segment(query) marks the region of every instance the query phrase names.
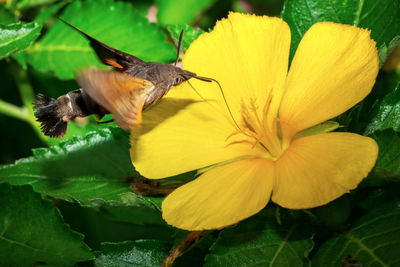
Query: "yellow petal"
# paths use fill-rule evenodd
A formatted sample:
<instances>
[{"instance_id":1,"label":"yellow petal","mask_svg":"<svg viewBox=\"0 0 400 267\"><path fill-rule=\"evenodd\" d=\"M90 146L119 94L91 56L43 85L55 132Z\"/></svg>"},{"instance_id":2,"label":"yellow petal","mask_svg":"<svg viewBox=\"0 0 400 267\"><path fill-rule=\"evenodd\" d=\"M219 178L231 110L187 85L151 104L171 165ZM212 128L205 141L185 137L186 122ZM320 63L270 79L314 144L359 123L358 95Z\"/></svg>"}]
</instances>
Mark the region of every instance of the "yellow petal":
<instances>
[{"instance_id":1,"label":"yellow petal","mask_svg":"<svg viewBox=\"0 0 400 267\"><path fill-rule=\"evenodd\" d=\"M290 42L290 30L286 22L278 18L234 13L230 13L227 19L218 21L212 32L201 35L197 40L193 42L183 58L183 68L196 73L200 76L215 78L221 85L230 107L237 121L241 119L241 107L243 100L253 99L261 112L271 88L282 89L287 73ZM214 99L224 112L228 112L221 97L221 93L216 85L192 79L191 82L199 93L206 99ZM192 90L188 84L184 84L186 93L192 94ZM170 96L177 96L173 89ZM179 97L188 97L181 93Z\"/></svg>"},{"instance_id":2,"label":"yellow petal","mask_svg":"<svg viewBox=\"0 0 400 267\"><path fill-rule=\"evenodd\" d=\"M131 158L136 169L143 175L149 178L161 178L189 171L239 157L267 153L258 147L251 149L252 144L246 143L255 141L243 135L236 135L226 140L228 136L238 130L233 123L221 97L221 93L215 83L212 83L191 79L190 82L203 98L199 97L187 82L173 88L159 104L143 114L143 129L131 131ZM238 113L241 100L250 98L259 101L262 109L269 89L282 87L286 76L290 39L290 32L287 24L280 19L231 13L228 18L218 22L213 31L202 35L192 44L186 53L183 62L184 69L195 72L200 76L205 76L217 79L222 86L232 111L236 110L235 117L239 121L242 115Z\"/></svg>"},{"instance_id":3,"label":"yellow petal","mask_svg":"<svg viewBox=\"0 0 400 267\"><path fill-rule=\"evenodd\" d=\"M215 168L205 173L193 181L186 184L180 187L166 197L162 204L162 211L163 217L169 224L179 228L193 231L195 230L218 229L238 222L258 212L268 204L274 180L274 163L268 160L258 159L252 160L245 160Z\"/></svg>"},{"instance_id":4,"label":"yellow petal","mask_svg":"<svg viewBox=\"0 0 400 267\"><path fill-rule=\"evenodd\" d=\"M375 164L378 152L378 147L376 143L373 139L350 133L342 133L327 133L304 137L295 140L279 159L276 163L276 178L272 196L272 200L281 206L292 209L299 209L310 208L323 205L337 198L355 188L368 174Z\"/></svg>"},{"instance_id":5,"label":"yellow petal","mask_svg":"<svg viewBox=\"0 0 400 267\"><path fill-rule=\"evenodd\" d=\"M279 116L282 121L284 131L290 131L290 133L285 132L284 135L291 137L297 132L310 127L339 115L347 110L363 99L371 90L378 72L379 64L375 43L370 37L370 31L352 26L327 22L321 22L313 25L305 34L299 45L289 71L279 112Z\"/></svg>"},{"instance_id":6,"label":"yellow petal","mask_svg":"<svg viewBox=\"0 0 400 267\"><path fill-rule=\"evenodd\" d=\"M167 98L143 114L143 123L142 128L133 130L130 137L131 145L131 159L137 171L148 178L164 178L208 166L225 161L246 156L252 157L266 153L262 148L256 147L252 149L249 138L243 135L237 135L227 140L228 135L235 131L234 127L228 123L225 117L217 116L213 113L206 113L209 109L208 103L202 102L194 103L190 100Z\"/></svg>"}]
</instances>

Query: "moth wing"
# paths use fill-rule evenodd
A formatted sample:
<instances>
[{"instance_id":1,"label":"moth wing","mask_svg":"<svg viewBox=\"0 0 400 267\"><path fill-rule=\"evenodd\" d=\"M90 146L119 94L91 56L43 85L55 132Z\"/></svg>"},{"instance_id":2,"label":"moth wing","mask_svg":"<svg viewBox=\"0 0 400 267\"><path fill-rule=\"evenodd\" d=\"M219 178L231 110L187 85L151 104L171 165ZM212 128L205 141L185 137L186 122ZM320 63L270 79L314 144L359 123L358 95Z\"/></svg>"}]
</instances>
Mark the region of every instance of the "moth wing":
<instances>
[{"instance_id":1,"label":"moth wing","mask_svg":"<svg viewBox=\"0 0 400 267\"><path fill-rule=\"evenodd\" d=\"M112 66L120 70L124 71L130 67L131 65L143 63L142 60L132 55L111 47L99 41L88 34L87 34L78 28L69 23L61 18L57 18L61 21L72 28L76 30L86 37L90 42L91 47L94 49L96 53L99 58L104 64Z\"/></svg>"},{"instance_id":2,"label":"moth wing","mask_svg":"<svg viewBox=\"0 0 400 267\"><path fill-rule=\"evenodd\" d=\"M142 116L142 109L148 90L154 87L152 83L146 80L130 76L124 73L114 71L94 70L90 70L77 75L77 81L85 92L95 101L106 109L111 112L115 121L122 129L127 130L141 126Z\"/></svg>"}]
</instances>

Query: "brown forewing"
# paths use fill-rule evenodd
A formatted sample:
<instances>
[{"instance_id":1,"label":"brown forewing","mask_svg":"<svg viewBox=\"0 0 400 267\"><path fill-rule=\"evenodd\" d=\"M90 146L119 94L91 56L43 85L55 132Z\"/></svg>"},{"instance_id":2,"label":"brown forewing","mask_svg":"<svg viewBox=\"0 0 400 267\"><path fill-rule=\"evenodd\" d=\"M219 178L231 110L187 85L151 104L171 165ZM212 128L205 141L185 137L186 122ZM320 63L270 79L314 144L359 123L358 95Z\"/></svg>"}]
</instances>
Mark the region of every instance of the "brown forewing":
<instances>
[{"instance_id":1,"label":"brown forewing","mask_svg":"<svg viewBox=\"0 0 400 267\"><path fill-rule=\"evenodd\" d=\"M77 80L83 90L87 92L95 101L113 114L114 121L124 130L129 130L140 126L142 119L142 110L144 101L147 96L147 92L155 87L152 83L146 80L130 76L124 73L113 71L96 70L94 69L83 72L77 76Z\"/></svg>"},{"instance_id":2,"label":"brown forewing","mask_svg":"<svg viewBox=\"0 0 400 267\"><path fill-rule=\"evenodd\" d=\"M114 48L107 45L94 38L61 18L57 18L61 21L70 27L81 33L83 35L89 40L91 46L94 50L99 58L104 64L112 66L117 70L123 72L127 70L133 64L140 64L144 62L142 60L134 56Z\"/></svg>"}]
</instances>

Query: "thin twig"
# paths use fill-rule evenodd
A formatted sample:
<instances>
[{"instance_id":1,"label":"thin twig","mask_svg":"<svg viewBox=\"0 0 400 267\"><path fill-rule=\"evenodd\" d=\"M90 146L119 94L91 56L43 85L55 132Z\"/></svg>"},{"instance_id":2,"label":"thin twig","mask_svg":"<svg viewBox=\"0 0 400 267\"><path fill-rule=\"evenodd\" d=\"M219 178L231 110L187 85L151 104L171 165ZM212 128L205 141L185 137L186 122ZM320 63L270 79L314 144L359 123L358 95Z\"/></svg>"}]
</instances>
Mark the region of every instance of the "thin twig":
<instances>
[{"instance_id":1,"label":"thin twig","mask_svg":"<svg viewBox=\"0 0 400 267\"><path fill-rule=\"evenodd\" d=\"M185 238L163 262L162 267L168 267L172 266L176 259L177 258L192 245L199 240L204 233L206 231L191 231Z\"/></svg>"}]
</instances>

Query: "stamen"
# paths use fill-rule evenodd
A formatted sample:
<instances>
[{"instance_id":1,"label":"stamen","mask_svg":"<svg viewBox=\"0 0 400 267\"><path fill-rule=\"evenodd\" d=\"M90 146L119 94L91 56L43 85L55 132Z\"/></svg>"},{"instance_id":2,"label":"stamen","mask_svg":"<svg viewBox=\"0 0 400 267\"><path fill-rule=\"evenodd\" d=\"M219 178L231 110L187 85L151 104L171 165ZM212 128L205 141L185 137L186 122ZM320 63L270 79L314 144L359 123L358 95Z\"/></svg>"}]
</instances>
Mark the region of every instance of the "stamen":
<instances>
[{"instance_id":1,"label":"stamen","mask_svg":"<svg viewBox=\"0 0 400 267\"><path fill-rule=\"evenodd\" d=\"M251 107L253 112L256 112L258 109L257 105L256 107L256 103L255 99L251 98L250 99L250 107Z\"/></svg>"},{"instance_id":2,"label":"stamen","mask_svg":"<svg viewBox=\"0 0 400 267\"><path fill-rule=\"evenodd\" d=\"M233 141L229 143L226 145L224 146L227 147L234 144L246 143L253 144L253 143L248 140L240 140L236 141Z\"/></svg>"},{"instance_id":3,"label":"stamen","mask_svg":"<svg viewBox=\"0 0 400 267\"><path fill-rule=\"evenodd\" d=\"M288 122L276 117L275 116L274 121L290 126L289 125L291 124L289 123Z\"/></svg>"},{"instance_id":4,"label":"stamen","mask_svg":"<svg viewBox=\"0 0 400 267\"><path fill-rule=\"evenodd\" d=\"M256 142L252 145L252 149L254 149L254 147L260 143L263 137L264 139L265 135L265 132L264 132L259 136L261 137L257 138Z\"/></svg>"},{"instance_id":5,"label":"stamen","mask_svg":"<svg viewBox=\"0 0 400 267\"><path fill-rule=\"evenodd\" d=\"M263 109L263 112L264 114L267 113L268 110L272 99L272 94L273 90L271 89L267 97L267 99Z\"/></svg>"},{"instance_id":6,"label":"stamen","mask_svg":"<svg viewBox=\"0 0 400 267\"><path fill-rule=\"evenodd\" d=\"M282 151L281 139L278 133L279 123L283 121L281 119L272 117L277 115L270 114L269 110L271 106L273 95L273 88L268 93L266 101L262 109L258 109L257 103L255 99L249 99L247 103L242 100L241 107L241 113L245 128L232 133L227 137L225 141L229 140L234 136L241 134L247 135L251 139L234 141L230 142L227 146L234 144L246 143L250 143L253 150L258 145L268 152L271 157L277 157Z\"/></svg>"},{"instance_id":7,"label":"stamen","mask_svg":"<svg viewBox=\"0 0 400 267\"><path fill-rule=\"evenodd\" d=\"M269 110L272 99L273 94L273 90L272 88L269 92L268 96L263 109L263 123L264 127L266 127L268 132L272 134L273 132L272 128L271 130L267 119L268 117L268 110Z\"/></svg>"},{"instance_id":8,"label":"stamen","mask_svg":"<svg viewBox=\"0 0 400 267\"><path fill-rule=\"evenodd\" d=\"M229 135L228 136L225 140L226 141L228 141L231 137L236 135L239 134L245 134L245 135L250 137L250 135L248 135L245 131L250 129L246 128L243 128L245 129L241 129L232 133Z\"/></svg>"},{"instance_id":9,"label":"stamen","mask_svg":"<svg viewBox=\"0 0 400 267\"><path fill-rule=\"evenodd\" d=\"M252 122L252 118L249 113L244 103L242 101L242 114L243 120L246 126L250 131L255 132L256 132L256 130Z\"/></svg>"},{"instance_id":10,"label":"stamen","mask_svg":"<svg viewBox=\"0 0 400 267\"><path fill-rule=\"evenodd\" d=\"M257 113L258 109L257 106L255 104L255 100L253 99L251 99L251 101L250 105L252 109L252 110L255 115L256 120L259 126L259 128L263 129L262 128L263 124L262 124L258 115L258 111Z\"/></svg>"}]
</instances>

